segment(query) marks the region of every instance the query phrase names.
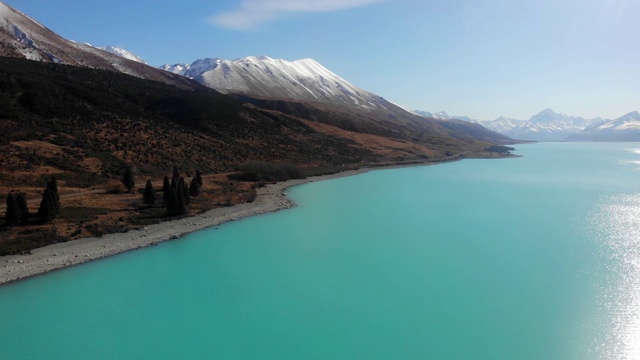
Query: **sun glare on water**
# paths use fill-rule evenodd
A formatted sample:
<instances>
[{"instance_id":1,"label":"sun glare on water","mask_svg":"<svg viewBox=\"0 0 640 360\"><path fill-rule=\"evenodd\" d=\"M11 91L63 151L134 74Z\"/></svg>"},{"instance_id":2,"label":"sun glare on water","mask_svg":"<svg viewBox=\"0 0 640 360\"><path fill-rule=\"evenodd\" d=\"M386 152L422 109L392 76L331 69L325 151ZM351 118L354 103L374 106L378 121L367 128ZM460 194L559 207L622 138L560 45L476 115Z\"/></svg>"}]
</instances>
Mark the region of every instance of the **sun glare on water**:
<instances>
[{"instance_id":1,"label":"sun glare on water","mask_svg":"<svg viewBox=\"0 0 640 360\"><path fill-rule=\"evenodd\" d=\"M602 300L607 319L602 319L610 325L604 341L598 341L597 350L602 359L640 359L640 194L615 196L606 200L593 220L597 232L604 246L605 253L609 258L610 281L607 285Z\"/></svg>"}]
</instances>

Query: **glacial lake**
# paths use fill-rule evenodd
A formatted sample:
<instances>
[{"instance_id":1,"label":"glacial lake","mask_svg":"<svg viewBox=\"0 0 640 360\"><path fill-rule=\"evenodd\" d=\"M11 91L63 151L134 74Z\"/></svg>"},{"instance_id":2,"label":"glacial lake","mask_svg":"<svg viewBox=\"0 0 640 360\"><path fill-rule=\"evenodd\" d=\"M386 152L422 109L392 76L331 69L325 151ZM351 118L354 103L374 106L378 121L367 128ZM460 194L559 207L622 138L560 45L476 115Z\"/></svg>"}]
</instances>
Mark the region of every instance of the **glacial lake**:
<instances>
[{"instance_id":1,"label":"glacial lake","mask_svg":"<svg viewBox=\"0 0 640 360\"><path fill-rule=\"evenodd\" d=\"M492 359L640 359L640 143L541 143L515 146L521 158L493 160L467 160L433 166L373 171L362 175L303 185L287 191L300 207L280 212L259 216L194 233L174 241L0 287L0 359Z\"/></svg>"}]
</instances>

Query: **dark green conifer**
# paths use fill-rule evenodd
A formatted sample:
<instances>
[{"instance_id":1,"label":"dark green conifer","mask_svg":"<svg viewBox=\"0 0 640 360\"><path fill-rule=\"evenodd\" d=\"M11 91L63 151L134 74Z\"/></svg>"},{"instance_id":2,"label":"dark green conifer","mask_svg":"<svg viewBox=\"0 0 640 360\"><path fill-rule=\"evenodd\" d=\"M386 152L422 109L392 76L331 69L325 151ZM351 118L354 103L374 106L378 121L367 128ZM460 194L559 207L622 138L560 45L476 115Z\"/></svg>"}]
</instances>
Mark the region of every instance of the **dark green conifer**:
<instances>
[{"instance_id":1,"label":"dark green conifer","mask_svg":"<svg viewBox=\"0 0 640 360\"><path fill-rule=\"evenodd\" d=\"M16 226L20 224L21 216L17 200L13 193L9 193L6 199L6 205L5 222L7 226L11 227Z\"/></svg>"},{"instance_id":2,"label":"dark green conifer","mask_svg":"<svg viewBox=\"0 0 640 360\"><path fill-rule=\"evenodd\" d=\"M166 203L170 195L171 189L171 184L168 177L166 176L164 177L163 186L163 201Z\"/></svg>"},{"instance_id":3,"label":"dark green conifer","mask_svg":"<svg viewBox=\"0 0 640 360\"><path fill-rule=\"evenodd\" d=\"M58 191L57 180L54 175L48 182L47 181L46 188L50 191L53 196L53 204L57 212L60 210L61 206L60 201L60 197Z\"/></svg>"},{"instance_id":4,"label":"dark green conifer","mask_svg":"<svg viewBox=\"0 0 640 360\"><path fill-rule=\"evenodd\" d=\"M186 183L183 177L180 177L178 184L179 188L182 192L185 203L185 205L188 205L190 203L189 188L186 184Z\"/></svg>"},{"instance_id":5,"label":"dark green conifer","mask_svg":"<svg viewBox=\"0 0 640 360\"><path fill-rule=\"evenodd\" d=\"M196 197L199 195L201 185L196 176L191 181L189 188L189 195L195 198Z\"/></svg>"},{"instance_id":6,"label":"dark green conifer","mask_svg":"<svg viewBox=\"0 0 640 360\"><path fill-rule=\"evenodd\" d=\"M149 206L150 207L154 205L156 201L156 194L154 189L150 180L147 180L145 188L143 195L143 202Z\"/></svg>"},{"instance_id":7,"label":"dark green conifer","mask_svg":"<svg viewBox=\"0 0 640 360\"><path fill-rule=\"evenodd\" d=\"M171 216L176 215L177 203L176 190L174 187L170 187L166 193L166 197L165 201L167 213L167 215Z\"/></svg>"},{"instance_id":8,"label":"dark green conifer","mask_svg":"<svg viewBox=\"0 0 640 360\"><path fill-rule=\"evenodd\" d=\"M55 218L57 213L56 205L55 196L52 191L48 186L44 191L42 199L40 206L38 210L38 216L39 220L43 223L49 222Z\"/></svg>"},{"instance_id":9,"label":"dark green conifer","mask_svg":"<svg viewBox=\"0 0 640 360\"><path fill-rule=\"evenodd\" d=\"M130 194L131 190L135 185L135 181L132 172L131 168L127 168L124 175L122 179L122 182L125 187Z\"/></svg>"},{"instance_id":10,"label":"dark green conifer","mask_svg":"<svg viewBox=\"0 0 640 360\"><path fill-rule=\"evenodd\" d=\"M199 185L199 188L203 186L203 180L202 175L200 171L201 170L196 170L196 174L195 178L197 181Z\"/></svg>"},{"instance_id":11,"label":"dark green conifer","mask_svg":"<svg viewBox=\"0 0 640 360\"><path fill-rule=\"evenodd\" d=\"M176 197L175 210L175 214L177 215L181 215L186 214L186 209L187 199L185 198L184 187L184 181L178 181L178 185L175 189Z\"/></svg>"},{"instance_id":12,"label":"dark green conifer","mask_svg":"<svg viewBox=\"0 0 640 360\"><path fill-rule=\"evenodd\" d=\"M172 179L171 178L172 186L174 182L177 183L180 177L180 173L177 167L178 166L174 166L173 168Z\"/></svg>"},{"instance_id":13,"label":"dark green conifer","mask_svg":"<svg viewBox=\"0 0 640 360\"><path fill-rule=\"evenodd\" d=\"M25 193L18 193L16 197L16 199L21 218L20 219L20 225L24 225L28 223L30 213L29 212L28 206Z\"/></svg>"}]
</instances>

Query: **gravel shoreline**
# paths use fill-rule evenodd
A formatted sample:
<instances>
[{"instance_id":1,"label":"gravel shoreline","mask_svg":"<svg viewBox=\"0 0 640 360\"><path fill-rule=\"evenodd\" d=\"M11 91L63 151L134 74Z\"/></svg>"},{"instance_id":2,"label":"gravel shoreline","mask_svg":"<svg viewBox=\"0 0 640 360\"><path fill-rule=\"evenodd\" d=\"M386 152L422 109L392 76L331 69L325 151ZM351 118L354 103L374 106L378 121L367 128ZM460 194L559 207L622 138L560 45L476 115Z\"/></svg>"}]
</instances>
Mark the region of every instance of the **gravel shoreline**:
<instances>
[{"instance_id":1,"label":"gravel shoreline","mask_svg":"<svg viewBox=\"0 0 640 360\"><path fill-rule=\"evenodd\" d=\"M290 187L306 183L354 175L366 172L372 169L361 169L329 175L312 177L307 179L294 180L268 185L259 189L256 199L251 203L240 204L230 207L213 209L202 214L173 221L164 222L124 233L107 234L102 237L85 238L63 243L56 244L33 250L27 255L13 255L0 257L0 284L4 284L38 275L129 251L152 246L164 241L175 239L192 232L216 226L229 221L237 220L251 216L287 209L297 205L285 196L284 190Z\"/></svg>"}]
</instances>

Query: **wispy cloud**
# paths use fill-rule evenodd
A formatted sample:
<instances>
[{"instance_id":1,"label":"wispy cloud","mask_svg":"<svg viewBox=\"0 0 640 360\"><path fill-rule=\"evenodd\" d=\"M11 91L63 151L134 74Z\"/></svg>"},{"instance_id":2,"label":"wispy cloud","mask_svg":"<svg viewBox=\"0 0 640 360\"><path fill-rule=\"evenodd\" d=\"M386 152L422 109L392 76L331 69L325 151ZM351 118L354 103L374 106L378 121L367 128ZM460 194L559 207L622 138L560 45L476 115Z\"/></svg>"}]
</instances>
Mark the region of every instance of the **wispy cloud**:
<instances>
[{"instance_id":1,"label":"wispy cloud","mask_svg":"<svg viewBox=\"0 0 640 360\"><path fill-rule=\"evenodd\" d=\"M259 26L265 23L276 20L282 17L295 13L329 12L360 7L380 2L386 0L243 0L238 10L225 12L221 12L210 17L209 21L214 25L230 29L246 31L255 29Z\"/></svg>"}]
</instances>

